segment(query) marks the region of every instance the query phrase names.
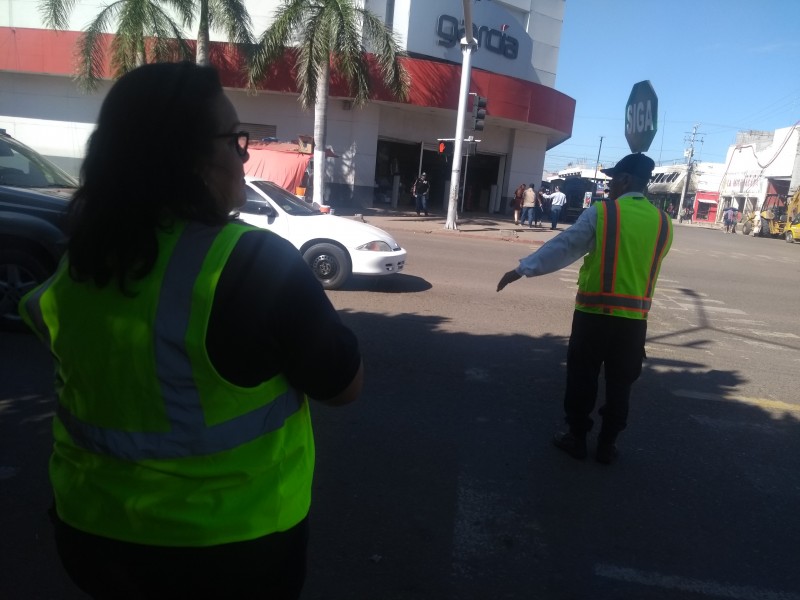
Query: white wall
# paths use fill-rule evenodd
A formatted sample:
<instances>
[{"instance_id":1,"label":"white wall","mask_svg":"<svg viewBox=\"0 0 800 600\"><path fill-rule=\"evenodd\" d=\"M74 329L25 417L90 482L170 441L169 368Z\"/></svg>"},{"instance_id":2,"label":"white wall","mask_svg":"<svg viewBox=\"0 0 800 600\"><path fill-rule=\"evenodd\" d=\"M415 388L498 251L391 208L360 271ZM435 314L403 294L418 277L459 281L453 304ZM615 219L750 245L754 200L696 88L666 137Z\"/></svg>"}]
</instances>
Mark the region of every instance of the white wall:
<instances>
[{"instance_id":1,"label":"white wall","mask_svg":"<svg viewBox=\"0 0 800 600\"><path fill-rule=\"evenodd\" d=\"M508 178L504 183L505 187L504 196L510 196L520 183L530 184L534 183L538 191L543 177L543 169L547 140L544 135L526 131L514 130L509 140L508 154L510 158L510 163L507 168L508 172Z\"/></svg>"}]
</instances>

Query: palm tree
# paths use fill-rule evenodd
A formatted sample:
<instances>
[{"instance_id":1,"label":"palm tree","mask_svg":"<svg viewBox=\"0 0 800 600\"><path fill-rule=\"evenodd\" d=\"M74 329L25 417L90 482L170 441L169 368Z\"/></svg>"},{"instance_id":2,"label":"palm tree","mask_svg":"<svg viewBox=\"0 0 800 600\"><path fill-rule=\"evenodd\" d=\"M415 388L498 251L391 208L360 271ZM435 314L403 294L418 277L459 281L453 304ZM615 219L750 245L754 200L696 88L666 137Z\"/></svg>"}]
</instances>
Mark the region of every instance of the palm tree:
<instances>
[{"instance_id":1,"label":"palm tree","mask_svg":"<svg viewBox=\"0 0 800 600\"><path fill-rule=\"evenodd\" d=\"M406 100L410 85L409 77L399 59L404 56L392 31L375 15L357 5L355 0L285 0L283 5L276 11L273 23L258 39L249 64L249 84L253 89L262 80L271 66L283 59L288 47L293 45L299 99L304 109L314 108L314 142L313 201L323 205L327 110L331 67L335 68L349 85L356 106L362 106L368 101L370 93L369 61L363 43L364 39L373 50L383 83L395 98Z\"/></svg>"},{"instance_id":2,"label":"palm tree","mask_svg":"<svg viewBox=\"0 0 800 600\"><path fill-rule=\"evenodd\" d=\"M117 0L105 6L84 31L78 42L78 58L77 79L80 86L87 91L95 90L102 75L104 58L107 50L111 51L111 67L115 78L136 67L149 62L192 59L192 50L183 36L184 27L191 27L196 14L199 10L196 62L203 65L209 65L209 28L218 24L225 32L230 43L252 45L251 20L242 0ZM40 9L45 25L54 29L66 29L75 0L41 0ZM104 32L109 31L111 24L116 24L116 33L108 49L104 42ZM175 20L166 9L177 15L179 21Z\"/></svg>"}]
</instances>

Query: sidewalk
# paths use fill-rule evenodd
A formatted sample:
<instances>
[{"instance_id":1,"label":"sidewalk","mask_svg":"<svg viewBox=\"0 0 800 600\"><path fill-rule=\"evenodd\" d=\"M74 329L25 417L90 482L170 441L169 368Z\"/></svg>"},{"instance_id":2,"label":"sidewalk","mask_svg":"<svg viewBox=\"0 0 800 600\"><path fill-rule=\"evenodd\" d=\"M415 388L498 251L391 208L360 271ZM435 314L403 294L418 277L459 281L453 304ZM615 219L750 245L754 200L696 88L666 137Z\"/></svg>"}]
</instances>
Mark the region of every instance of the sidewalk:
<instances>
[{"instance_id":1,"label":"sidewalk","mask_svg":"<svg viewBox=\"0 0 800 600\"><path fill-rule=\"evenodd\" d=\"M557 231L551 230L549 221L543 220L541 227L515 226L511 215L480 213L465 213L458 216L456 230L445 229L446 215L430 212L429 216L417 216L413 209L371 207L363 209L336 209L336 216L360 220L390 232L397 231L407 231L415 233L454 235L462 237L481 238L512 242L520 242L531 245L542 245L560 232L568 228L571 223L559 223ZM711 229L721 229L720 225L715 223L680 223L673 218L674 227L697 227Z\"/></svg>"}]
</instances>

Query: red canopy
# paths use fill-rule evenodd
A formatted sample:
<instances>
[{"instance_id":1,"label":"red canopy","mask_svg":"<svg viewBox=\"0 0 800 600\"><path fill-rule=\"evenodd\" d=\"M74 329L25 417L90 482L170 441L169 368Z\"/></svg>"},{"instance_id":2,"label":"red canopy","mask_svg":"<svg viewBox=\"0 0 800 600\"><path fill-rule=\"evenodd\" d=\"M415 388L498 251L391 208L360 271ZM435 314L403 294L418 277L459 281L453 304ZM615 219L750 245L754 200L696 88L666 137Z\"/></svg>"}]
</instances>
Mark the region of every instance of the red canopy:
<instances>
[{"instance_id":1,"label":"red canopy","mask_svg":"<svg viewBox=\"0 0 800 600\"><path fill-rule=\"evenodd\" d=\"M244 166L246 175L263 179L274 182L292 193L296 193L302 182L303 176L309 163L313 157L311 153L300 152L298 142L251 142L248 149L249 159ZM336 156L330 149L326 149L326 157L332 157Z\"/></svg>"}]
</instances>

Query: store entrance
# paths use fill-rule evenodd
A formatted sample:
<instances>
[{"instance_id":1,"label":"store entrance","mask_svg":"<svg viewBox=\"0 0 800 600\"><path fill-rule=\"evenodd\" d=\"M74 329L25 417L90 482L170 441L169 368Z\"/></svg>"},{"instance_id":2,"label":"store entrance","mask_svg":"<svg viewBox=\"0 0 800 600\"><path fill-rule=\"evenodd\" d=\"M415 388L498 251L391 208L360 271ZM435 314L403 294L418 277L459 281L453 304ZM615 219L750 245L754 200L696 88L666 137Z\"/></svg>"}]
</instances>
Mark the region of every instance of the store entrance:
<instances>
[{"instance_id":1,"label":"store entrance","mask_svg":"<svg viewBox=\"0 0 800 600\"><path fill-rule=\"evenodd\" d=\"M379 139L375 175L376 188L374 206L391 206L393 191L396 187L397 209L409 210L414 208L414 199L409 192L419 172L425 172L430 183L429 209L433 214L447 212L449 186L452 174L452 156L440 155L433 146L393 141ZM501 156L480 154L461 159L461 179L462 193L459 197L458 213L489 213L492 187L498 182ZM499 200L500 190L495 190L498 199L493 206L495 212L502 206ZM464 174L467 182L464 186Z\"/></svg>"}]
</instances>

